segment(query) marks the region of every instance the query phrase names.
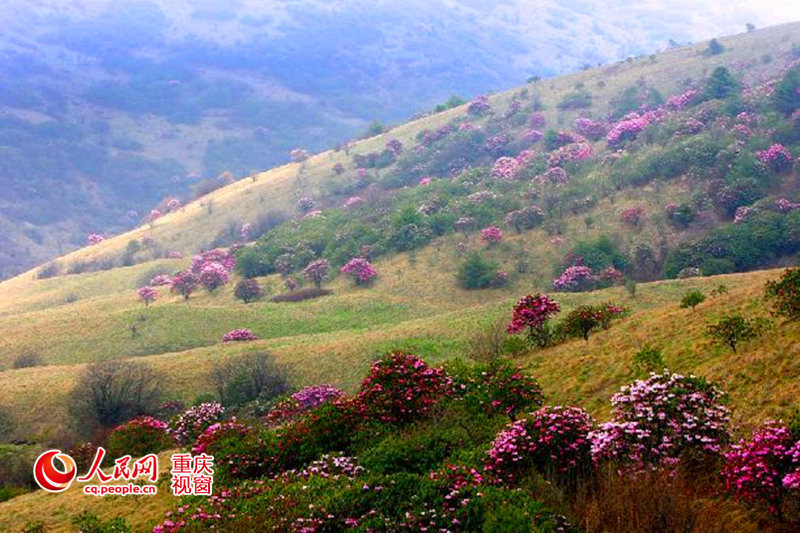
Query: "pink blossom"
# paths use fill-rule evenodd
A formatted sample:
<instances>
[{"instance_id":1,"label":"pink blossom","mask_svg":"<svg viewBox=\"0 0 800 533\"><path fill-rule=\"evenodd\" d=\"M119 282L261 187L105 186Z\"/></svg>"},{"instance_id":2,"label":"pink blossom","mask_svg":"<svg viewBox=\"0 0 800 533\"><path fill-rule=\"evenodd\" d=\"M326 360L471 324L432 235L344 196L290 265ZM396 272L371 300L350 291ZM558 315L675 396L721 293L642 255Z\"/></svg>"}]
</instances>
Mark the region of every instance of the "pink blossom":
<instances>
[{"instance_id":1,"label":"pink blossom","mask_svg":"<svg viewBox=\"0 0 800 533\"><path fill-rule=\"evenodd\" d=\"M492 178L509 180L515 177L520 167L520 163L515 158L503 156L497 159L493 165L491 170Z\"/></svg>"},{"instance_id":2,"label":"pink blossom","mask_svg":"<svg viewBox=\"0 0 800 533\"><path fill-rule=\"evenodd\" d=\"M234 329L226 334L222 337L222 341L225 342L250 341L259 339L259 338L248 329Z\"/></svg>"},{"instance_id":3,"label":"pink blossom","mask_svg":"<svg viewBox=\"0 0 800 533\"><path fill-rule=\"evenodd\" d=\"M377 272L372 265L367 259L361 257L357 257L352 259L340 269L341 273L349 275L355 280L356 285L364 285L369 283L377 276Z\"/></svg>"},{"instance_id":4,"label":"pink blossom","mask_svg":"<svg viewBox=\"0 0 800 533\"><path fill-rule=\"evenodd\" d=\"M152 287L148 286L144 286L138 289L137 293L140 298L145 304L147 306L153 301L157 298L158 294L156 290Z\"/></svg>"},{"instance_id":5,"label":"pink blossom","mask_svg":"<svg viewBox=\"0 0 800 533\"><path fill-rule=\"evenodd\" d=\"M104 241L105 239L106 238L102 235L97 233L90 233L87 237L87 243L90 245L96 245Z\"/></svg>"},{"instance_id":6,"label":"pink blossom","mask_svg":"<svg viewBox=\"0 0 800 533\"><path fill-rule=\"evenodd\" d=\"M501 241L503 237L502 231L498 227L494 226L490 226L481 230L481 239L488 245L492 245L497 243Z\"/></svg>"}]
</instances>

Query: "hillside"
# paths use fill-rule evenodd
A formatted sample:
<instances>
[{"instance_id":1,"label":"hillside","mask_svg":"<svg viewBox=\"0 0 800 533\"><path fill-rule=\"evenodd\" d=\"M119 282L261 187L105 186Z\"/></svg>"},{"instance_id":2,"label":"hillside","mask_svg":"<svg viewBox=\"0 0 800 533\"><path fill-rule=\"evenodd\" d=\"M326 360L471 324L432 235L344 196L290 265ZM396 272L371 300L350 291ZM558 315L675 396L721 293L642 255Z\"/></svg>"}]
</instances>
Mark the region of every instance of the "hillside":
<instances>
[{"instance_id":1,"label":"hillside","mask_svg":"<svg viewBox=\"0 0 800 533\"><path fill-rule=\"evenodd\" d=\"M534 7L516 1L484 6L473 2L403 2L402 9L390 2L338 1L335 6L314 0L256 2L174 1L162 6L148 1L12 0L0 5L0 181L5 189L0 208L0 280L84 245L89 233L115 234L139 224L151 208L171 197L186 200L219 184L217 177L225 170L239 178L286 161L290 150L301 145L315 152L363 133L371 122L393 123L433 108L456 92L465 97L489 90L507 90L533 75L545 77L665 48L669 41L680 43L741 29L746 21L762 25L793 19L793 6L786 6L777 13L764 13L739 5L739 20L709 8L697 9L698 20L687 20L683 6L635 4L636 19L630 21L631 1L601 7L585 1L566 6L554 1L540 2Z\"/></svg>"},{"instance_id":2,"label":"hillside","mask_svg":"<svg viewBox=\"0 0 800 533\"><path fill-rule=\"evenodd\" d=\"M557 322L581 306L614 302L627 308L629 314L583 339L566 334L541 349L517 339L512 361L538 380L547 405L577 405L602 422L611 419L610 396L638 376L633 356L647 345L659 349L668 369L704 376L728 392L732 434L744 437L768 418L789 418L800 394L800 342L795 322L772 316L764 285L798 262L800 226L796 155L800 153L800 128L794 116L776 108L774 94L797 68L800 23L718 39L722 49L713 52L709 42L541 81L408 122L379 135L241 179L133 229L71 253L0 284L0 410L10 420L9 445L20 456L48 442L67 448L81 440L69 422L71 393L89 364L107 360L144 363L165 376L164 399L194 405L216 394L209 374L225 357L270 352L294 389L327 382L353 394L377 357L395 349L417 354L433 366L460 357L476 362L482 344L508 322L521 295L548 292L562 306ZM0 504L0 527L17 529L34 519L62 529L83 508L107 518L124 514L134 525L152 524L177 502L162 496L135 515L140 500L120 507L33 493ZM191 255L217 247L232 247L236 265L231 280L207 291L199 287L186 299L162 286L146 306L136 291L159 276L193 268ZM733 350L710 340L707 326L734 313L771 320L770 332ZM297 302L274 302L270 297L304 294L288 286L302 283L307 264L327 260L332 274L320 284L332 294ZM369 259L378 276L363 287L338 270L355 257ZM245 278L255 279L267 296L246 305L235 297L233 288ZM475 258L481 272L472 291L455 275ZM259 340L221 343L222 335L239 328L251 330ZM679 308L682 296L699 289L707 298L694 309ZM547 505L568 517L584 516L555 495ZM573 283L565 272L586 268L591 275ZM786 161L773 159L776 144L791 154ZM503 421L493 417L480 427L494 432ZM486 442L449 458L463 460ZM742 518L743 530L756 529L756 521ZM34 365L18 365L21 356L31 357Z\"/></svg>"}]
</instances>

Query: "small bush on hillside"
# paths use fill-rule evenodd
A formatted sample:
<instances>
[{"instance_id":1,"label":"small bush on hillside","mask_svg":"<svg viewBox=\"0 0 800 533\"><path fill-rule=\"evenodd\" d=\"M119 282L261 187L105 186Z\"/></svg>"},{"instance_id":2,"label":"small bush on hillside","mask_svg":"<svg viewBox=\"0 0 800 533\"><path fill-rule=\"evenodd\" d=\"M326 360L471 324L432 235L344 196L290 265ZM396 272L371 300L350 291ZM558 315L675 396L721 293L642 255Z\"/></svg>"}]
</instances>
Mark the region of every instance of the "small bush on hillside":
<instances>
[{"instance_id":1,"label":"small bush on hillside","mask_svg":"<svg viewBox=\"0 0 800 533\"><path fill-rule=\"evenodd\" d=\"M340 270L341 273L348 275L353 279L356 285L361 286L370 284L377 277L377 272L371 263L365 257L355 257L346 263Z\"/></svg>"},{"instance_id":2,"label":"small bush on hillside","mask_svg":"<svg viewBox=\"0 0 800 533\"><path fill-rule=\"evenodd\" d=\"M560 312L560 306L555 300L544 294L537 294L536 296L528 295L519 300L512 311L512 318L507 328L509 334L526 333L530 342L541 347L545 347L550 343L551 335L549 321L556 314Z\"/></svg>"},{"instance_id":3,"label":"small bush on hillside","mask_svg":"<svg viewBox=\"0 0 800 533\"><path fill-rule=\"evenodd\" d=\"M646 346L634 354L633 359L633 366L635 374L639 376L646 376L653 372L658 372L664 369L665 365L663 354L661 350Z\"/></svg>"},{"instance_id":4,"label":"small bush on hillside","mask_svg":"<svg viewBox=\"0 0 800 533\"><path fill-rule=\"evenodd\" d=\"M44 361L41 355L37 353L26 353L18 356L13 360L12 364L13 368L17 369L33 367L44 365Z\"/></svg>"},{"instance_id":5,"label":"small bush on hillside","mask_svg":"<svg viewBox=\"0 0 800 533\"><path fill-rule=\"evenodd\" d=\"M722 53L725 51L725 47L714 37L709 43L709 45L705 52L706 55L717 55Z\"/></svg>"},{"instance_id":6,"label":"small bush on hillside","mask_svg":"<svg viewBox=\"0 0 800 533\"><path fill-rule=\"evenodd\" d=\"M571 92L565 95L557 105L558 109L563 110L578 109L590 107L592 104L592 96L587 90L584 89Z\"/></svg>"},{"instance_id":7,"label":"small bush on hillside","mask_svg":"<svg viewBox=\"0 0 800 533\"><path fill-rule=\"evenodd\" d=\"M137 416L153 413L158 407L163 387L163 377L144 363L120 361L106 361L89 365L81 374L70 397L69 411L79 430L89 432L98 426L111 427Z\"/></svg>"},{"instance_id":8,"label":"small bush on hillside","mask_svg":"<svg viewBox=\"0 0 800 533\"><path fill-rule=\"evenodd\" d=\"M330 271L330 262L326 259L318 259L308 264L303 271L303 274L307 280L313 283L316 288L321 288L322 283L328 278Z\"/></svg>"},{"instance_id":9,"label":"small bush on hillside","mask_svg":"<svg viewBox=\"0 0 800 533\"><path fill-rule=\"evenodd\" d=\"M684 203L680 204L671 204L667 206L667 219L670 224L677 228L686 228L694 221L697 216L697 214L693 206L688 203Z\"/></svg>"},{"instance_id":10,"label":"small bush on hillside","mask_svg":"<svg viewBox=\"0 0 800 533\"><path fill-rule=\"evenodd\" d=\"M333 291L329 289L318 288L313 287L306 288L295 290L288 293L276 295L271 300L278 303L285 302L297 302L316 298L329 295L333 293Z\"/></svg>"},{"instance_id":11,"label":"small bush on hillside","mask_svg":"<svg viewBox=\"0 0 800 533\"><path fill-rule=\"evenodd\" d=\"M772 300L776 314L785 316L791 319L795 319L800 318L800 268L792 268L785 271L781 276L780 280L767 282L766 287L766 294L768 299Z\"/></svg>"},{"instance_id":12,"label":"small bush on hillside","mask_svg":"<svg viewBox=\"0 0 800 533\"><path fill-rule=\"evenodd\" d=\"M107 451L109 456L114 458L129 454L133 457L140 457L152 453L156 453L174 446L175 442L167 431L168 425L164 422L149 416L141 416L115 428L109 437L108 447Z\"/></svg>"},{"instance_id":13,"label":"small bush on hillside","mask_svg":"<svg viewBox=\"0 0 800 533\"><path fill-rule=\"evenodd\" d=\"M37 279L46 279L54 277L58 275L61 271L61 266L59 262L55 261L50 261L52 262L47 263L38 270L36 274Z\"/></svg>"},{"instance_id":14,"label":"small bush on hillside","mask_svg":"<svg viewBox=\"0 0 800 533\"><path fill-rule=\"evenodd\" d=\"M188 271L176 273L171 280L170 289L173 293L179 294L187 300L197 287L199 281L196 275Z\"/></svg>"},{"instance_id":15,"label":"small bush on hillside","mask_svg":"<svg viewBox=\"0 0 800 533\"><path fill-rule=\"evenodd\" d=\"M707 333L711 338L722 344L729 346L735 353L739 344L759 337L763 335L770 325L769 321L763 318L756 318L752 319L744 318L741 314L725 315L716 323L708 326Z\"/></svg>"},{"instance_id":16,"label":"small bush on hillside","mask_svg":"<svg viewBox=\"0 0 800 533\"><path fill-rule=\"evenodd\" d=\"M246 304L259 299L263 296L263 291L257 281L253 279L246 279L238 282L234 289L234 295L237 299L241 300Z\"/></svg>"},{"instance_id":17,"label":"small bush on hillside","mask_svg":"<svg viewBox=\"0 0 800 533\"><path fill-rule=\"evenodd\" d=\"M727 68L720 66L715 69L706 83L706 96L711 99L722 99L737 95L740 89L740 85Z\"/></svg>"},{"instance_id":18,"label":"small bush on hillside","mask_svg":"<svg viewBox=\"0 0 800 533\"><path fill-rule=\"evenodd\" d=\"M210 374L210 379L223 406L228 407L240 407L255 400L269 400L287 393L290 389L285 373L277 364L273 356L268 353L255 353L233 356L218 362L214 366Z\"/></svg>"},{"instance_id":19,"label":"small bush on hillside","mask_svg":"<svg viewBox=\"0 0 800 533\"><path fill-rule=\"evenodd\" d=\"M465 371L455 372L448 366L448 373L454 376L453 381L455 394L470 408L490 416L501 414L509 417L512 421L516 420L517 414L531 408L541 407L543 400L543 395L537 380L524 374L521 368L504 359L496 359L486 364L479 364Z\"/></svg>"},{"instance_id":20,"label":"small bush on hillside","mask_svg":"<svg viewBox=\"0 0 800 533\"><path fill-rule=\"evenodd\" d=\"M483 289L492 286L498 267L497 263L483 257L477 253L471 253L461 264L458 269L457 278L461 287L468 290Z\"/></svg>"},{"instance_id":21,"label":"small bush on hillside","mask_svg":"<svg viewBox=\"0 0 800 533\"><path fill-rule=\"evenodd\" d=\"M776 85L773 97L775 106L779 111L788 116L800 109L800 67L795 67L787 71L782 80Z\"/></svg>"},{"instance_id":22,"label":"small bush on hillside","mask_svg":"<svg viewBox=\"0 0 800 533\"><path fill-rule=\"evenodd\" d=\"M697 290L693 290L686 293L682 298L679 306L683 309L690 308L694 311L695 307L701 303L705 301L706 297L701 291Z\"/></svg>"},{"instance_id":23,"label":"small bush on hillside","mask_svg":"<svg viewBox=\"0 0 800 533\"><path fill-rule=\"evenodd\" d=\"M85 533L131 533L133 530L123 517L119 517L111 518L104 521L95 514L87 510L75 516L71 519L71 524L78 531Z\"/></svg>"},{"instance_id":24,"label":"small bush on hillside","mask_svg":"<svg viewBox=\"0 0 800 533\"><path fill-rule=\"evenodd\" d=\"M219 403L211 402L207 402L194 406L172 420L169 425L168 432L177 442L183 445L187 445L192 443L209 427L220 420L225 410Z\"/></svg>"},{"instance_id":25,"label":"small bush on hillside","mask_svg":"<svg viewBox=\"0 0 800 533\"><path fill-rule=\"evenodd\" d=\"M593 330L600 328L607 329L613 320L622 317L625 312L623 307L611 303L607 303L596 306L580 306L569 313L566 317L563 323L563 329L566 335L576 337L580 337L588 341L589 335Z\"/></svg>"}]
</instances>

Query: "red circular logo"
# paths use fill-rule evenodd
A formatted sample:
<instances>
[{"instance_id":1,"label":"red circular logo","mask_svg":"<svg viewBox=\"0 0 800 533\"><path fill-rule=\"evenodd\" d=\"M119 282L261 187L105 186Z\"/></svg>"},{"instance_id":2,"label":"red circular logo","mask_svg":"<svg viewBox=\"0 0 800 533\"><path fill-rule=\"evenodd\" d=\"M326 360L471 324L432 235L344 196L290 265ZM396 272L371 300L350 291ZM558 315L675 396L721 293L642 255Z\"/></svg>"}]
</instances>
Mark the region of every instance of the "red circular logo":
<instances>
[{"instance_id":1,"label":"red circular logo","mask_svg":"<svg viewBox=\"0 0 800 533\"><path fill-rule=\"evenodd\" d=\"M40 487L49 492L56 493L61 492L67 489L75 478L77 474L76 464L73 458L68 455L64 454L59 450L48 450L40 455L35 462L33 469L34 478ZM64 468L57 468L55 463L57 459Z\"/></svg>"}]
</instances>

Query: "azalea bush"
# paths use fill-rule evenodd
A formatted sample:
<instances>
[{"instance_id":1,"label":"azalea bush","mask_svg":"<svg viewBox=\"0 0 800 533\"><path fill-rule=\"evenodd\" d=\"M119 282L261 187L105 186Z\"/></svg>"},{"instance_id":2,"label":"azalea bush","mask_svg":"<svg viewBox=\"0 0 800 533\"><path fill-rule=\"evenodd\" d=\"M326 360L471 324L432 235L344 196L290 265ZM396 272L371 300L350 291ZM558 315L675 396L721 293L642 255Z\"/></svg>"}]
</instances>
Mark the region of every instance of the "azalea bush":
<instances>
[{"instance_id":1,"label":"azalea bush","mask_svg":"<svg viewBox=\"0 0 800 533\"><path fill-rule=\"evenodd\" d=\"M221 443L228 439L244 440L253 434L253 428L238 422L235 418L225 422L217 422L210 425L202 431L192 445L191 452L196 455L205 453L213 456L221 447Z\"/></svg>"},{"instance_id":2,"label":"azalea bush","mask_svg":"<svg viewBox=\"0 0 800 533\"><path fill-rule=\"evenodd\" d=\"M638 228L644 223L648 216L646 208L642 206L634 206L623 211L620 216L620 219L622 223L630 227Z\"/></svg>"},{"instance_id":3,"label":"azalea bush","mask_svg":"<svg viewBox=\"0 0 800 533\"><path fill-rule=\"evenodd\" d=\"M104 241L105 239L103 235L96 233L91 233L87 235L87 243L90 245L95 245L100 243Z\"/></svg>"},{"instance_id":4,"label":"azalea bush","mask_svg":"<svg viewBox=\"0 0 800 533\"><path fill-rule=\"evenodd\" d=\"M536 295L528 295L519 300L513 309L511 321L507 328L508 333L517 334L525 332L532 343L541 347L548 346L551 336L549 321L554 315L560 312L560 307L558 303L547 295L540 293Z\"/></svg>"},{"instance_id":5,"label":"azalea bush","mask_svg":"<svg viewBox=\"0 0 800 533\"><path fill-rule=\"evenodd\" d=\"M490 246L495 244L501 241L503 237L502 231L498 227L494 226L490 226L481 230L481 240L485 243Z\"/></svg>"},{"instance_id":6,"label":"azalea bush","mask_svg":"<svg viewBox=\"0 0 800 533\"><path fill-rule=\"evenodd\" d=\"M158 294L156 290L152 287L148 286L143 286L138 289L137 293L139 297L145 304L146 307L151 303L157 298Z\"/></svg>"},{"instance_id":7,"label":"azalea bush","mask_svg":"<svg viewBox=\"0 0 800 533\"><path fill-rule=\"evenodd\" d=\"M481 115L489 111L491 107L487 95L478 95L469 102L467 106L467 112L472 115Z\"/></svg>"},{"instance_id":8,"label":"azalea bush","mask_svg":"<svg viewBox=\"0 0 800 533\"><path fill-rule=\"evenodd\" d=\"M488 458L485 467L487 474L500 483L512 484L525 476L528 471L533 470L549 475L574 476L589 470L592 463L592 444L591 435L596 422L583 410L577 407L547 406L509 425L497 435L488 453Z\"/></svg>"},{"instance_id":9,"label":"azalea bush","mask_svg":"<svg viewBox=\"0 0 800 533\"><path fill-rule=\"evenodd\" d=\"M176 442L168 432L168 424L151 416L140 416L115 428L109 436L107 453L111 457L120 457L124 455L130 455L135 458L152 453L156 453L174 446Z\"/></svg>"},{"instance_id":10,"label":"azalea bush","mask_svg":"<svg viewBox=\"0 0 800 533\"><path fill-rule=\"evenodd\" d=\"M623 387L612 397L613 415L611 421L603 424L592 434L594 459L598 462L608 461L630 465L635 469L663 466L674 467L685 452L691 451L714 455L720 454L730 439L728 428L731 413L724 404L726 396L722 391L704 379L693 376L685 376L665 371L661 374L653 374L648 378Z\"/></svg>"},{"instance_id":11,"label":"azalea bush","mask_svg":"<svg viewBox=\"0 0 800 533\"><path fill-rule=\"evenodd\" d=\"M575 265L567 268L553 283L554 288L559 291L570 292L581 292L591 290L597 285L597 278L589 267L584 265Z\"/></svg>"},{"instance_id":12,"label":"azalea bush","mask_svg":"<svg viewBox=\"0 0 800 533\"><path fill-rule=\"evenodd\" d=\"M193 443L197 438L201 434L210 426L220 420L224 412L222 405L216 402L207 402L190 408L170 422L168 429L169 434L179 443L185 445Z\"/></svg>"},{"instance_id":13,"label":"azalea bush","mask_svg":"<svg viewBox=\"0 0 800 533\"><path fill-rule=\"evenodd\" d=\"M366 259L362 257L356 257L347 262L340 270L341 273L348 275L354 280L357 286L367 285L373 281L377 275L377 272L370 262Z\"/></svg>"},{"instance_id":14,"label":"azalea bush","mask_svg":"<svg viewBox=\"0 0 800 533\"><path fill-rule=\"evenodd\" d=\"M253 279L246 279L238 282L234 289L234 296L245 303L249 303L253 301L257 300L263 296L263 291L257 281Z\"/></svg>"},{"instance_id":15,"label":"azalea bush","mask_svg":"<svg viewBox=\"0 0 800 533\"><path fill-rule=\"evenodd\" d=\"M362 383L358 395L358 399L366 415L379 421L397 424L404 424L424 416L437 402L447 395L451 385L450 379L442 369L431 368L420 357L400 352L396 352L387 355L372 364L369 374Z\"/></svg>"},{"instance_id":16,"label":"azalea bush","mask_svg":"<svg viewBox=\"0 0 800 533\"><path fill-rule=\"evenodd\" d=\"M344 396L344 392L336 387L326 384L306 387L295 393L289 397L275 404L265 416L265 420L270 424L280 424L294 419L324 404Z\"/></svg>"},{"instance_id":17,"label":"azalea bush","mask_svg":"<svg viewBox=\"0 0 800 533\"><path fill-rule=\"evenodd\" d=\"M580 306L570 312L566 317L562 325L564 333L570 336L582 337L584 340L588 340L590 332L598 328L607 329L613 320L622 317L625 313L625 309L621 306L611 303L606 303L595 306Z\"/></svg>"},{"instance_id":18,"label":"azalea bush","mask_svg":"<svg viewBox=\"0 0 800 533\"><path fill-rule=\"evenodd\" d=\"M535 378L524 374L521 368L504 359L496 359L487 364L480 364L460 372L452 372L454 394L471 408L490 416L499 414L507 416L514 421L519 413L532 408L540 407L543 402L542 390Z\"/></svg>"},{"instance_id":19,"label":"azalea bush","mask_svg":"<svg viewBox=\"0 0 800 533\"><path fill-rule=\"evenodd\" d=\"M330 271L330 262L326 259L318 259L313 261L306 266L303 273L307 280L313 283L315 287L320 288L323 282L328 278Z\"/></svg>"},{"instance_id":20,"label":"azalea bush","mask_svg":"<svg viewBox=\"0 0 800 533\"><path fill-rule=\"evenodd\" d=\"M545 215L542 209L538 206L532 205L521 209L512 211L507 214L504 219L504 224L514 228L518 233L524 230L528 230L538 226L544 221Z\"/></svg>"},{"instance_id":21,"label":"azalea bush","mask_svg":"<svg viewBox=\"0 0 800 533\"><path fill-rule=\"evenodd\" d=\"M769 281L766 285L766 295L773 303L776 314L785 316L791 319L795 319L800 318L800 268L792 268L785 270L778 281Z\"/></svg>"},{"instance_id":22,"label":"azalea bush","mask_svg":"<svg viewBox=\"0 0 800 533\"><path fill-rule=\"evenodd\" d=\"M221 263L213 262L208 262L202 266L198 275L197 278L200 284L209 292L213 292L223 285L229 282L230 278L230 272Z\"/></svg>"},{"instance_id":23,"label":"azalea bush","mask_svg":"<svg viewBox=\"0 0 800 533\"><path fill-rule=\"evenodd\" d=\"M766 165L775 172L780 173L786 171L791 168L794 162L794 158L787 148L781 144L777 143L772 145L768 149L755 152L759 161Z\"/></svg>"},{"instance_id":24,"label":"azalea bush","mask_svg":"<svg viewBox=\"0 0 800 533\"><path fill-rule=\"evenodd\" d=\"M191 272L187 271L183 271L176 274L171 278L170 285L170 290L174 293L182 295L187 300L197 287L198 283L197 276Z\"/></svg>"},{"instance_id":25,"label":"azalea bush","mask_svg":"<svg viewBox=\"0 0 800 533\"><path fill-rule=\"evenodd\" d=\"M780 511L786 499L795 498L800 504L800 431L794 431L781 421L769 421L754 432L750 440L743 439L725 454L725 463L722 470L722 474L727 490L736 496L753 504L764 505L773 512Z\"/></svg>"}]
</instances>

